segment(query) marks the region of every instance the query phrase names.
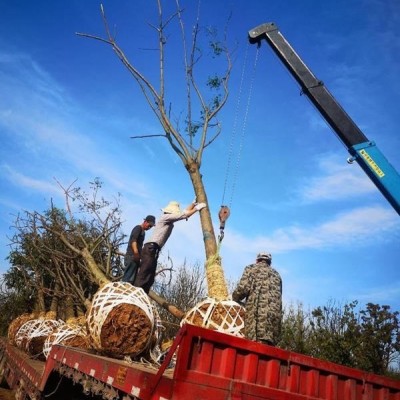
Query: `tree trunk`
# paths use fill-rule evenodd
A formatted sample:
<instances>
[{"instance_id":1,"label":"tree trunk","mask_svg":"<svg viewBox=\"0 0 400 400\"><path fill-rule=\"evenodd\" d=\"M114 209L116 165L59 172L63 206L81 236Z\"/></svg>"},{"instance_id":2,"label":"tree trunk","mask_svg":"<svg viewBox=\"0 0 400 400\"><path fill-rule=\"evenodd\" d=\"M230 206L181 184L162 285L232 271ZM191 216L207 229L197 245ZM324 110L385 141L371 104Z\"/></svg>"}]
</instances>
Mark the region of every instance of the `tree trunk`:
<instances>
[{"instance_id":1,"label":"tree trunk","mask_svg":"<svg viewBox=\"0 0 400 400\"><path fill-rule=\"evenodd\" d=\"M57 280L54 286L53 293L51 300L49 311L54 312L58 317L59 297L59 292L61 288L58 280Z\"/></svg>"},{"instance_id":2,"label":"tree trunk","mask_svg":"<svg viewBox=\"0 0 400 400\"><path fill-rule=\"evenodd\" d=\"M102 271L101 271L92 255L86 247L81 250L81 254L82 256L85 260L91 273L94 278L95 282L97 282L99 285L101 287L105 285L110 282L110 281Z\"/></svg>"},{"instance_id":3,"label":"tree trunk","mask_svg":"<svg viewBox=\"0 0 400 400\"><path fill-rule=\"evenodd\" d=\"M65 298L64 309L64 320L67 321L72 318L74 318L76 317L75 312L75 310L72 296L68 296Z\"/></svg>"},{"instance_id":4,"label":"tree trunk","mask_svg":"<svg viewBox=\"0 0 400 400\"><path fill-rule=\"evenodd\" d=\"M179 319L182 319L184 315L184 312L180 310L175 306L167 301L156 293L150 289L149 294L148 294L150 298L156 302L162 307L168 311L174 316Z\"/></svg>"},{"instance_id":5,"label":"tree trunk","mask_svg":"<svg viewBox=\"0 0 400 400\"><path fill-rule=\"evenodd\" d=\"M35 285L37 289L36 306L40 313L41 312L45 312L46 310L45 300L44 295L44 288L43 281L39 272L37 275L35 279Z\"/></svg>"},{"instance_id":6,"label":"tree trunk","mask_svg":"<svg viewBox=\"0 0 400 400\"><path fill-rule=\"evenodd\" d=\"M208 296L220 300L226 300L228 297L228 290L225 278L216 238L212 222L210 209L208 207L200 211L200 217L206 256L206 266L205 264L208 289ZM207 197L198 163L193 162L187 166L187 167L198 202L204 202L208 204Z\"/></svg>"}]
</instances>

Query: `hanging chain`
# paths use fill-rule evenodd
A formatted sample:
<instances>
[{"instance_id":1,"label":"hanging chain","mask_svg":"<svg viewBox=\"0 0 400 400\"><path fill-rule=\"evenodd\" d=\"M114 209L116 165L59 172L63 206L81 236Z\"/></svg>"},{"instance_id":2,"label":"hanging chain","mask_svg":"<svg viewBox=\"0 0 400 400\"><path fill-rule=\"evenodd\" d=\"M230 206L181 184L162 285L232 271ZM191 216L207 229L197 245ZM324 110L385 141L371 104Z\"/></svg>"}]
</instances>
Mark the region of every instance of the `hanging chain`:
<instances>
[{"instance_id":1,"label":"hanging chain","mask_svg":"<svg viewBox=\"0 0 400 400\"><path fill-rule=\"evenodd\" d=\"M243 85L247 62L248 56L249 43L246 48L245 54L245 58L243 64L240 82L239 88L239 92L235 110L233 126L228 154L228 157L225 177L224 186L221 204L224 205L225 195L230 171L231 161L232 163L233 148L235 140L237 129L238 119L241 97L243 89Z\"/></svg>"},{"instance_id":2,"label":"hanging chain","mask_svg":"<svg viewBox=\"0 0 400 400\"><path fill-rule=\"evenodd\" d=\"M223 192L220 213L219 211L220 227L219 243L220 245L224 237L224 233L225 223L230 214L230 209L233 199L240 163L241 155L246 129L247 120L250 106L257 63L258 60L259 50L257 46L255 61L253 67L252 75L250 81L249 91L242 127L238 152L235 169L233 176L233 180L231 188L231 193L228 205L224 205L226 191L232 160L233 148L235 140L242 92L243 90L243 85L247 62L249 43L246 48L245 59L243 65L239 89L238 100L236 106L235 115L230 145L228 153L228 158Z\"/></svg>"},{"instance_id":3,"label":"hanging chain","mask_svg":"<svg viewBox=\"0 0 400 400\"><path fill-rule=\"evenodd\" d=\"M259 48L257 47L254 65L250 82L249 91L243 122L241 136L239 146L238 154L236 162L236 165L234 173L230 199L229 202L229 207L231 207L232 202L239 170L241 158L241 155L243 147L244 139L246 131L247 120L248 118L251 101L254 83L257 63L258 62Z\"/></svg>"}]
</instances>

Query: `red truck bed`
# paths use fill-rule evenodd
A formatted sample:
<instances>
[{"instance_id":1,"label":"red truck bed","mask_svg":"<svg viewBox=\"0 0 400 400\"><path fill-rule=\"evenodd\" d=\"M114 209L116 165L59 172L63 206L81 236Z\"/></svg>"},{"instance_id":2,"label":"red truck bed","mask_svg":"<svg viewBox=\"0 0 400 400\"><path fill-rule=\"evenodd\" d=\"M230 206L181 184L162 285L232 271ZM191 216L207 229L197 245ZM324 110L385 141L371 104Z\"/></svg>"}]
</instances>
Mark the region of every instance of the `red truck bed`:
<instances>
[{"instance_id":1,"label":"red truck bed","mask_svg":"<svg viewBox=\"0 0 400 400\"><path fill-rule=\"evenodd\" d=\"M111 399L113 395L123 397L126 393L132 398L166 400L183 399L187 400L222 399L246 400L255 399L280 400L400 400L400 382L380 376L254 342L191 325L185 325L180 331L166 359L158 369L143 365L96 355L79 349L56 345L52 349L47 361L33 365L32 361L12 346L6 345L4 350L7 357L6 365L8 373L5 374L7 381L17 381L19 374L41 393L45 393L46 385L50 375L55 371L82 384L87 393L100 393ZM173 369L167 369L174 352L176 352L176 363Z\"/></svg>"}]
</instances>

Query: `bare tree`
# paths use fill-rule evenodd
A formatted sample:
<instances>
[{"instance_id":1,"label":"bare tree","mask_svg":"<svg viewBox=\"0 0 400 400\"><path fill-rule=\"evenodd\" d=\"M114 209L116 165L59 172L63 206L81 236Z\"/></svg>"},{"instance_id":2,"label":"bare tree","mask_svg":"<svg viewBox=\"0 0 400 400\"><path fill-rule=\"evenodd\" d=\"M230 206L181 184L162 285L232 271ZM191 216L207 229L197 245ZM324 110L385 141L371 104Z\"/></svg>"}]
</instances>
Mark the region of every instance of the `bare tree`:
<instances>
[{"instance_id":1,"label":"bare tree","mask_svg":"<svg viewBox=\"0 0 400 400\"><path fill-rule=\"evenodd\" d=\"M185 310L193 307L206 297L206 290L204 284L204 269L198 264L189 267L185 261L184 264L178 267L173 275L164 272L160 273L160 278L158 283L157 292L168 301L180 309ZM160 314L165 330L164 339L174 338L180 326L177 322L176 318L172 318L171 313L161 309ZM168 270L164 265L164 271Z\"/></svg>"},{"instance_id":2,"label":"bare tree","mask_svg":"<svg viewBox=\"0 0 400 400\"><path fill-rule=\"evenodd\" d=\"M134 136L144 138L151 136L161 136L166 139L182 162L189 175L196 197L198 201L207 203L207 195L200 170L204 151L221 134L221 126L218 115L228 99L228 85L232 68L231 55L226 43L226 25L223 34L223 41L219 40L216 30L211 28L205 29L200 26L200 9L198 1L197 14L189 36L186 31L183 16L183 11L179 0L175 1L176 9L172 15L164 16L163 11L162 0L157 0L158 23L150 26L154 29L158 39L158 56L159 81L155 84L129 60L126 54L117 42L115 34L111 32L103 5L101 5L101 14L105 29L105 37L83 33L77 33L77 35L97 40L112 47L113 51L127 69L140 88L145 100L159 121L164 133L159 135ZM183 123L180 118L174 120L173 105L167 100L171 94L167 92L166 62L167 58L165 47L168 41L168 28L172 22L176 22L180 30L184 68L183 75L183 92L186 98L186 107ZM211 216L210 211L207 207L200 212L201 225L203 233L206 258L206 267L209 296L221 300L228 298L228 293ZM205 54L201 49L200 38L204 34L208 36L208 62L221 56L225 59L223 70L209 77L201 84L196 74Z\"/></svg>"},{"instance_id":3,"label":"bare tree","mask_svg":"<svg viewBox=\"0 0 400 400\"><path fill-rule=\"evenodd\" d=\"M119 247L125 237L120 230L121 225L120 218L119 203L112 204L100 196L101 182L97 178L91 184L92 191L90 195L86 193L80 188L72 185L64 189L67 211L56 208L52 203L48 210L42 213L36 211L23 213L17 216L14 227L15 233L11 240L11 250L9 258L12 267L5 275L6 289L15 289L23 298L26 291L35 299L34 310L40 312L52 310L66 318L82 313L90 304L91 298L98 288L111 281L111 271L120 256Z\"/></svg>"}]
</instances>

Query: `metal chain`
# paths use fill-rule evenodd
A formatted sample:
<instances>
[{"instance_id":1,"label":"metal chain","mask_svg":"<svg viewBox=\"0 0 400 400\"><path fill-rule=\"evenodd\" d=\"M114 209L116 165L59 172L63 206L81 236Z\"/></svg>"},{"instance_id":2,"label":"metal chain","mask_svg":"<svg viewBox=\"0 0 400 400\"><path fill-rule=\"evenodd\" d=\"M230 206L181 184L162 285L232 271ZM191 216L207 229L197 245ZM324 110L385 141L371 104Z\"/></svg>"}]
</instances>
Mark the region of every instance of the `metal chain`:
<instances>
[{"instance_id":1,"label":"metal chain","mask_svg":"<svg viewBox=\"0 0 400 400\"><path fill-rule=\"evenodd\" d=\"M230 172L230 168L232 160L233 150L237 129L239 110L240 105L241 101L241 97L243 89L243 85L246 68L248 56L249 43L246 48L244 61L243 63L241 76L239 88L239 92L235 110L233 127L232 130L231 139L229 147L227 165L226 169L224 185L222 198L221 205L224 205L226 191Z\"/></svg>"},{"instance_id":2,"label":"metal chain","mask_svg":"<svg viewBox=\"0 0 400 400\"><path fill-rule=\"evenodd\" d=\"M236 162L236 165L234 173L230 199L228 204L230 209L232 203L235 189L239 170L240 165L241 157L246 129L247 122L251 101L253 90L256 69L258 60L259 52L259 48L257 47L256 55L251 78L250 83L246 106L245 113L243 121L240 141L239 146L238 154Z\"/></svg>"}]
</instances>

